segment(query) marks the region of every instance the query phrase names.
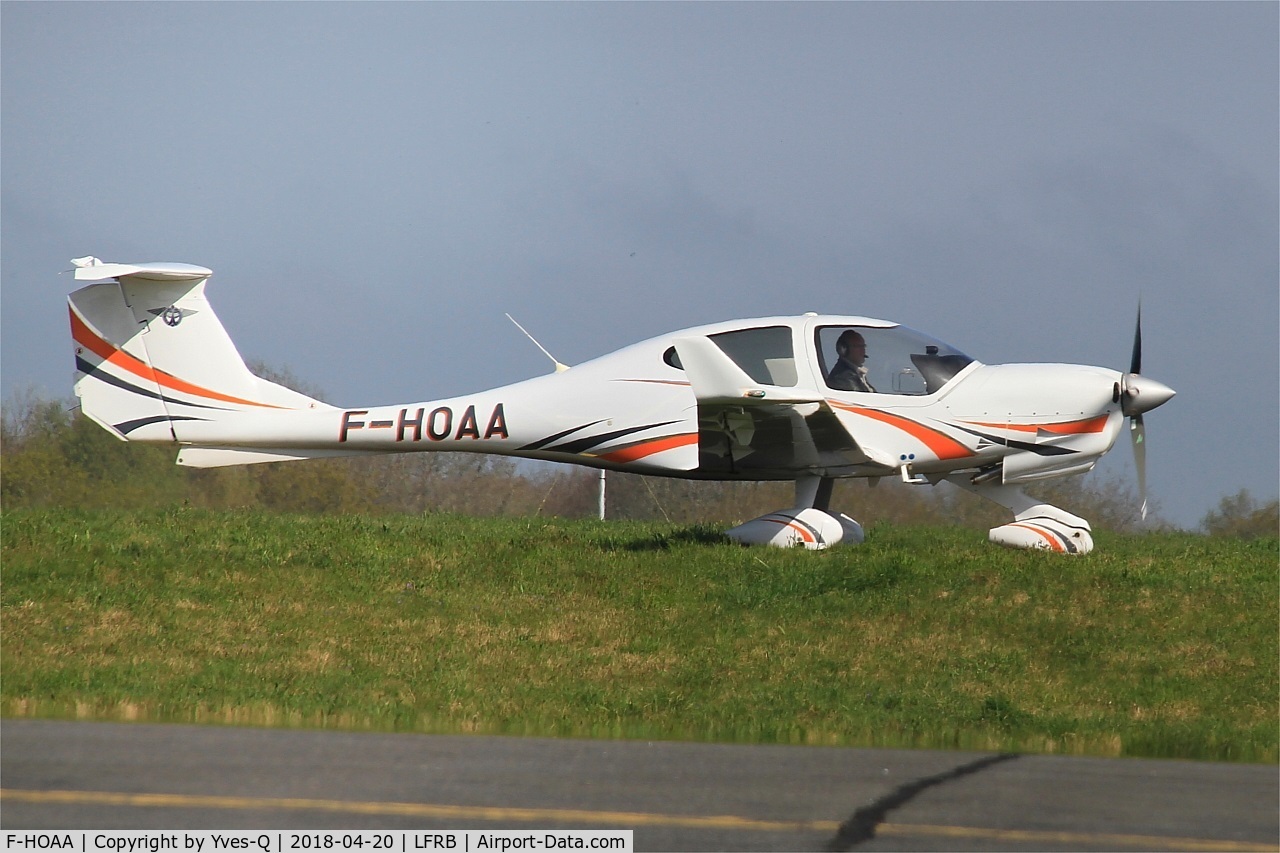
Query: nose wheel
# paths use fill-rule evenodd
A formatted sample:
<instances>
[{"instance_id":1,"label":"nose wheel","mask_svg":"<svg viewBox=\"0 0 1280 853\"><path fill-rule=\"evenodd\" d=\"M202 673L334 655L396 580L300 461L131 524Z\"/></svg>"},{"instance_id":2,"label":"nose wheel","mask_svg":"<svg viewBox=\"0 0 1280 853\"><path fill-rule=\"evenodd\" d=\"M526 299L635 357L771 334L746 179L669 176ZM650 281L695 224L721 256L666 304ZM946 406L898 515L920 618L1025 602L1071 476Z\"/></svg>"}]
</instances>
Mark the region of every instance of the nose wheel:
<instances>
[{"instance_id":1,"label":"nose wheel","mask_svg":"<svg viewBox=\"0 0 1280 853\"><path fill-rule=\"evenodd\" d=\"M1049 550L1062 553L1085 554L1092 550L1093 544L1088 524L1077 518L1084 525L1068 523L1050 514L1040 514L1018 519L1011 523L989 530L989 538L991 542L1013 548ZM1071 515L1049 505L1039 505L1040 509L1052 511L1056 514Z\"/></svg>"},{"instance_id":2,"label":"nose wheel","mask_svg":"<svg viewBox=\"0 0 1280 853\"><path fill-rule=\"evenodd\" d=\"M989 483L974 485L970 477L964 476L947 477L949 482L1009 509L1014 515L1013 522L989 530L989 541L1011 548L1043 550L1072 554L1088 554L1093 548L1090 525L1087 520L1052 505L1038 501L1015 486Z\"/></svg>"}]
</instances>

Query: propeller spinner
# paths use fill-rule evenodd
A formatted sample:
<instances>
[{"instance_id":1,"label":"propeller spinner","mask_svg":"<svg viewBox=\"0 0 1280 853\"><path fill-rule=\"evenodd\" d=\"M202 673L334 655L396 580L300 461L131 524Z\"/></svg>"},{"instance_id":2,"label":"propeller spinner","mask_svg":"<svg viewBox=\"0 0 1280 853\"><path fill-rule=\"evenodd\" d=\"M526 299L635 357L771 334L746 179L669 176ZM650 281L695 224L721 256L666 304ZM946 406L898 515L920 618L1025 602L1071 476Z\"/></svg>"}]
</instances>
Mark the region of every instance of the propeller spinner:
<instances>
[{"instance_id":1,"label":"propeller spinner","mask_svg":"<svg viewBox=\"0 0 1280 853\"><path fill-rule=\"evenodd\" d=\"M1159 381L1140 375L1142 357L1141 324L1141 306L1139 305L1129 372L1123 375L1120 385L1122 414L1130 418L1130 433L1142 502L1141 509L1142 518L1146 519L1148 503L1146 482L1144 413L1156 408L1175 396L1175 391Z\"/></svg>"}]
</instances>

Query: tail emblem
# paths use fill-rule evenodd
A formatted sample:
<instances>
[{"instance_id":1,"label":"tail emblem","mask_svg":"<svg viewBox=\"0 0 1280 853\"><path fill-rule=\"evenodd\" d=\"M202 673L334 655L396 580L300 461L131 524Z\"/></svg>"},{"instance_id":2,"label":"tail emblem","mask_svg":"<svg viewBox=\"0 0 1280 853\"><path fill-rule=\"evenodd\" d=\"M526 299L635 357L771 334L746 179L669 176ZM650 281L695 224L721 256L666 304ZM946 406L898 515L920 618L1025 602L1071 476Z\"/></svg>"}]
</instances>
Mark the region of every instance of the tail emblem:
<instances>
[{"instance_id":1,"label":"tail emblem","mask_svg":"<svg viewBox=\"0 0 1280 853\"><path fill-rule=\"evenodd\" d=\"M162 308L148 309L148 313L158 317L167 325L171 327L177 327L184 318L198 312L192 310L179 308L173 305Z\"/></svg>"}]
</instances>

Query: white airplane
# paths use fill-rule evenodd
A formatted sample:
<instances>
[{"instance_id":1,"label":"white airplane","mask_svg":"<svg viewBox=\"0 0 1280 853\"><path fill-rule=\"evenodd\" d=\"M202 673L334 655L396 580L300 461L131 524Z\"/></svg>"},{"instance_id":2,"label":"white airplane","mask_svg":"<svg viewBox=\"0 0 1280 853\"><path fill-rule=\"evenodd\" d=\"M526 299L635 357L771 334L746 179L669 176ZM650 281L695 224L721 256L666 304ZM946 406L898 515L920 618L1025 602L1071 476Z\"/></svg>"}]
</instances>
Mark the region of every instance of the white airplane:
<instances>
[{"instance_id":1,"label":"white airplane","mask_svg":"<svg viewBox=\"0 0 1280 853\"><path fill-rule=\"evenodd\" d=\"M122 440L178 445L178 465L205 467L352 455L436 451L492 453L652 475L711 480L795 480L795 505L744 523L726 532L736 542L816 549L863 540L860 524L829 506L835 478L893 476L914 484L952 483L1007 507L1014 520L989 532L991 541L1008 546L1084 554L1093 548L1088 521L1025 494L1022 485L1088 471L1113 446L1128 416L1146 515L1143 414L1174 397L1174 390L1141 374L1140 314L1129 372L1066 364L985 365L940 341L894 323L864 317L815 315L746 319L692 328L650 339L582 364L503 387L454 398L387 406L337 408L250 373L204 294L210 269L175 263L115 264L88 257L74 260L76 280L93 282L68 297L77 371L75 390L85 414Z\"/></svg>"}]
</instances>

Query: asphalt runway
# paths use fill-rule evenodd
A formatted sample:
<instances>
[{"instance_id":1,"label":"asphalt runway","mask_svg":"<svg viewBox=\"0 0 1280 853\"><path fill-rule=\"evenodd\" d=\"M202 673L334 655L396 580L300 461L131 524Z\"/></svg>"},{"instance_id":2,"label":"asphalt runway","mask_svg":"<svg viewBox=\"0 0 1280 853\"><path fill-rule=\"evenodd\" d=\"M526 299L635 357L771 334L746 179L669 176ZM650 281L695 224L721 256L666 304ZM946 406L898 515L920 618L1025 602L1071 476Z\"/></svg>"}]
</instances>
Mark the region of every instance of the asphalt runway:
<instances>
[{"instance_id":1,"label":"asphalt runway","mask_svg":"<svg viewBox=\"0 0 1280 853\"><path fill-rule=\"evenodd\" d=\"M164 725L5 720L0 723L0 829L633 829L636 850L1280 850L1280 775L1276 767L1154 760L1081 758L958 752L364 733Z\"/></svg>"}]
</instances>

